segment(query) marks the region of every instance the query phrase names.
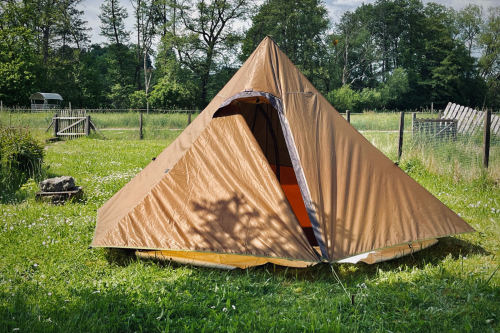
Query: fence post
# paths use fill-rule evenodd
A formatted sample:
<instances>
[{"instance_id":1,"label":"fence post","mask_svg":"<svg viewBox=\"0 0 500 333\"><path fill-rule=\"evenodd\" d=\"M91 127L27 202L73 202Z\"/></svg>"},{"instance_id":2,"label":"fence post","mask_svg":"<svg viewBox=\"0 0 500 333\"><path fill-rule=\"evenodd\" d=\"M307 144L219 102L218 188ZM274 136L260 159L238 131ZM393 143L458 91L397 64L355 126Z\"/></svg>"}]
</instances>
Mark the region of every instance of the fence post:
<instances>
[{"instance_id":1,"label":"fence post","mask_svg":"<svg viewBox=\"0 0 500 333\"><path fill-rule=\"evenodd\" d=\"M57 137L57 133L59 132L59 122L58 115L56 112L53 118L54 128L54 137Z\"/></svg>"},{"instance_id":2,"label":"fence post","mask_svg":"<svg viewBox=\"0 0 500 333\"><path fill-rule=\"evenodd\" d=\"M4 101L0 100L0 112L3 112L3 102Z\"/></svg>"},{"instance_id":3,"label":"fence post","mask_svg":"<svg viewBox=\"0 0 500 333\"><path fill-rule=\"evenodd\" d=\"M346 110L346 119L349 124L350 122L350 110Z\"/></svg>"},{"instance_id":4,"label":"fence post","mask_svg":"<svg viewBox=\"0 0 500 333\"><path fill-rule=\"evenodd\" d=\"M139 111L140 115L139 120L139 139L142 140L143 138L143 115L142 111L143 110Z\"/></svg>"},{"instance_id":5,"label":"fence post","mask_svg":"<svg viewBox=\"0 0 500 333\"><path fill-rule=\"evenodd\" d=\"M188 126L191 122L191 110L188 110L188 119L187 124Z\"/></svg>"},{"instance_id":6,"label":"fence post","mask_svg":"<svg viewBox=\"0 0 500 333\"><path fill-rule=\"evenodd\" d=\"M85 135L88 136L90 135L90 115L88 115L84 118L86 118L85 123Z\"/></svg>"},{"instance_id":7,"label":"fence post","mask_svg":"<svg viewBox=\"0 0 500 333\"><path fill-rule=\"evenodd\" d=\"M399 133L398 152L398 161L400 160L402 153L403 143L404 125L404 119L405 113L403 110L400 114Z\"/></svg>"},{"instance_id":8,"label":"fence post","mask_svg":"<svg viewBox=\"0 0 500 333\"><path fill-rule=\"evenodd\" d=\"M490 140L491 115L491 110L486 110L485 117L484 129L483 144L483 166L488 169L489 162Z\"/></svg>"},{"instance_id":9,"label":"fence post","mask_svg":"<svg viewBox=\"0 0 500 333\"><path fill-rule=\"evenodd\" d=\"M433 102L431 102L431 114L433 114L434 110L433 106Z\"/></svg>"}]
</instances>

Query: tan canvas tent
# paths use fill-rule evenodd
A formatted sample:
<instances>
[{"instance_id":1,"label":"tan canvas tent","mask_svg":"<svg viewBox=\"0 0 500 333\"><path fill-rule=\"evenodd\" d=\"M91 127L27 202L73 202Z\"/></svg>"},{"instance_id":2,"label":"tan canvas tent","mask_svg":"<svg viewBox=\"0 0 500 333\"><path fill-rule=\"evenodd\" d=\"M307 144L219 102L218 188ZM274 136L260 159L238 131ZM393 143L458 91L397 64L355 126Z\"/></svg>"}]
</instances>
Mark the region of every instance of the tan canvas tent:
<instances>
[{"instance_id":1,"label":"tan canvas tent","mask_svg":"<svg viewBox=\"0 0 500 333\"><path fill-rule=\"evenodd\" d=\"M141 256L157 257L195 264L232 268L259 265L268 262L297 267L304 267L322 261L366 262L371 263L406 254L433 244L438 237L473 231L470 226L406 174L372 145L348 123L309 82L270 38L266 37L234 76L192 123L154 160L98 210L98 219L92 246L136 249Z\"/></svg>"}]
</instances>

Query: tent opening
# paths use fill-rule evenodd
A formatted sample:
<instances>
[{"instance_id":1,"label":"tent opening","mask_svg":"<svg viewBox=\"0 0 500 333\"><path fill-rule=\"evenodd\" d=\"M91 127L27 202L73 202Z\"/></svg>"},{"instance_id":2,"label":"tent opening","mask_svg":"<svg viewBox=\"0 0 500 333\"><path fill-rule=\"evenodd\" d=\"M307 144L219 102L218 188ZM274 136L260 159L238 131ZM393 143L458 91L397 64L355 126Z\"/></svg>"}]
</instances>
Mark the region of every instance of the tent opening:
<instances>
[{"instance_id":1,"label":"tent opening","mask_svg":"<svg viewBox=\"0 0 500 333\"><path fill-rule=\"evenodd\" d=\"M287 199L305 234L311 246L318 246L313 230L300 190L287 147L280 122L278 111L274 108L266 98L259 96L257 97L248 97L236 99L227 105L218 110L214 117L220 117L238 114L242 115L258 143L268 162L275 174Z\"/></svg>"}]
</instances>

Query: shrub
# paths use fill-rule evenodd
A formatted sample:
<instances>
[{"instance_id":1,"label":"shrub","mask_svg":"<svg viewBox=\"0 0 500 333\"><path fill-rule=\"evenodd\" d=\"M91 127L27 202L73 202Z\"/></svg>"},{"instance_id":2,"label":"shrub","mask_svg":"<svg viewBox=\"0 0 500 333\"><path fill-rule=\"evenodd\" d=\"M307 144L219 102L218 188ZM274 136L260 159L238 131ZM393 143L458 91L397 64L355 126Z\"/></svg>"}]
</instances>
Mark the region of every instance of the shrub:
<instances>
[{"instance_id":1,"label":"shrub","mask_svg":"<svg viewBox=\"0 0 500 333\"><path fill-rule=\"evenodd\" d=\"M141 90L137 90L139 91L135 91L129 95L130 107L134 109L144 109L146 108L147 100L145 91Z\"/></svg>"},{"instance_id":2,"label":"shrub","mask_svg":"<svg viewBox=\"0 0 500 333\"><path fill-rule=\"evenodd\" d=\"M344 112L347 110L354 111L358 111L354 109L356 109L359 102L360 96L359 98L359 93L352 89L351 89L349 85L345 85L340 88L331 91L327 94L327 98L332 105L340 112Z\"/></svg>"},{"instance_id":3,"label":"shrub","mask_svg":"<svg viewBox=\"0 0 500 333\"><path fill-rule=\"evenodd\" d=\"M14 192L31 177L38 177L41 175L44 152L43 145L34 139L26 129L9 127L0 127L0 197Z\"/></svg>"},{"instance_id":4,"label":"shrub","mask_svg":"<svg viewBox=\"0 0 500 333\"><path fill-rule=\"evenodd\" d=\"M188 87L182 84L168 78L168 76L165 76L156 84L151 93L150 97L150 101L153 107L160 108L188 108L193 106L193 95Z\"/></svg>"}]
</instances>

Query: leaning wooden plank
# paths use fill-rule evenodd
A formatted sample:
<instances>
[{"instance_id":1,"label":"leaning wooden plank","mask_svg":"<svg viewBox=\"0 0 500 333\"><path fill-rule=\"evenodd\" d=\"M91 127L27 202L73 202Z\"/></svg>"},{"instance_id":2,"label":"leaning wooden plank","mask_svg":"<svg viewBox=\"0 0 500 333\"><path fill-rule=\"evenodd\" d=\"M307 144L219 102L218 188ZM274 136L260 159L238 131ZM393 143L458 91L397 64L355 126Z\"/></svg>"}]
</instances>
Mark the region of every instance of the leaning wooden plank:
<instances>
[{"instance_id":1,"label":"leaning wooden plank","mask_svg":"<svg viewBox=\"0 0 500 333\"><path fill-rule=\"evenodd\" d=\"M449 119L453 119L453 116L458 106L457 104L453 103L450 107L450 108L446 117L443 117Z\"/></svg>"},{"instance_id":2,"label":"leaning wooden plank","mask_svg":"<svg viewBox=\"0 0 500 333\"><path fill-rule=\"evenodd\" d=\"M475 120L473 126L472 133L476 133L482 126L484 119L485 112L481 111L478 111L478 115Z\"/></svg>"},{"instance_id":3,"label":"leaning wooden plank","mask_svg":"<svg viewBox=\"0 0 500 333\"><path fill-rule=\"evenodd\" d=\"M449 101L443 113L443 117L441 118L447 118L447 116L450 110L450 108L452 105L451 101L450 103Z\"/></svg>"},{"instance_id":4,"label":"leaning wooden plank","mask_svg":"<svg viewBox=\"0 0 500 333\"><path fill-rule=\"evenodd\" d=\"M460 116L460 122L458 131L461 133L465 133L465 126L466 124L469 120L469 118L472 114L473 109L468 107L465 107L465 108Z\"/></svg>"},{"instance_id":5,"label":"leaning wooden plank","mask_svg":"<svg viewBox=\"0 0 500 333\"><path fill-rule=\"evenodd\" d=\"M463 124L463 122L466 114L468 110L468 108L464 106L462 106L460 110L455 119L459 120L458 121L458 127L457 129L459 133L462 133L461 128L462 130Z\"/></svg>"},{"instance_id":6,"label":"leaning wooden plank","mask_svg":"<svg viewBox=\"0 0 500 333\"><path fill-rule=\"evenodd\" d=\"M464 128L464 133L470 133L471 126L474 120L477 115L477 111L473 109L471 109L471 111L467 121Z\"/></svg>"},{"instance_id":7,"label":"leaning wooden plank","mask_svg":"<svg viewBox=\"0 0 500 333\"><path fill-rule=\"evenodd\" d=\"M461 108L461 106L457 104L456 104L455 108L453 110L450 115L451 120L452 119L456 119L456 117L458 113Z\"/></svg>"},{"instance_id":8,"label":"leaning wooden plank","mask_svg":"<svg viewBox=\"0 0 500 333\"><path fill-rule=\"evenodd\" d=\"M496 116L497 115L492 115L491 118L491 132L494 134L498 134L498 132L500 125L500 117Z\"/></svg>"},{"instance_id":9,"label":"leaning wooden plank","mask_svg":"<svg viewBox=\"0 0 500 333\"><path fill-rule=\"evenodd\" d=\"M458 131L458 127L460 127L461 120L460 117L463 112L464 108L465 108L464 106L460 106L457 112L454 117L458 122L457 129Z\"/></svg>"}]
</instances>

